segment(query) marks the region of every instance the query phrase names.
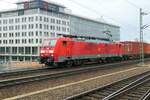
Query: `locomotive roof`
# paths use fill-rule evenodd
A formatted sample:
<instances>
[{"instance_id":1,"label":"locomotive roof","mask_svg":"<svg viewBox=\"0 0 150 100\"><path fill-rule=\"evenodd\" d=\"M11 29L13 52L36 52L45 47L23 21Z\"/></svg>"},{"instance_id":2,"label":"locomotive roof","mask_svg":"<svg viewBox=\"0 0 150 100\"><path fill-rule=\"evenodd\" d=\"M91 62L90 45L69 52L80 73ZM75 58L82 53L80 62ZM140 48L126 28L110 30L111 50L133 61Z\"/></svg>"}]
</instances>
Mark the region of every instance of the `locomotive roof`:
<instances>
[{"instance_id":1,"label":"locomotive roof","mask_svg":"<svg viewBox=\"0 0 150 100\"><path fill-rule=\"evenodd\" d=\"M63 34L57 34L60 36L72 38L80 38L92 40L98 40L109 41L111 40L107 38L103 38L90 36L77 35Z\"/></svg>"}]
</instances>

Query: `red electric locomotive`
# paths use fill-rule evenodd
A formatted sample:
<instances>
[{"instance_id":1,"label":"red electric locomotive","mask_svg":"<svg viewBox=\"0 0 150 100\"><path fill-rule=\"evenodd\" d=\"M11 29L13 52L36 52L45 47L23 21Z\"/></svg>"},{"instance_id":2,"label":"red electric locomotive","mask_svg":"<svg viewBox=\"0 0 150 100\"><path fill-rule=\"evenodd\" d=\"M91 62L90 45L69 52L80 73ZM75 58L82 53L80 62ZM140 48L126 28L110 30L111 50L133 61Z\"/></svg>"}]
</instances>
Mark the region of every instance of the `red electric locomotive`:
<instances>
[{"instance_id":1,"label":"red electric locomotive","mask_svg":"<svg viewBox=\"0 0 150 100\"><path fill-rule=\"evenodd\" d=\"M78 65L84 62L95 61L99 61L112 60L116 58L118 58L117 59L122 57L122 47L120 43L109 43L108 41L110 41L107 39L91 37L79 36L79 38L82 38L82 39L78 39L77 36L64 35L65 37L56 38L52 38L45 40L43 45L41 48L40 55L41 63L45 63L47 65L55 65L62 64L62 63L66 65L67 66L71 66L72 64L76 64ZM85 40L85 38L91 40L96 40L94 39L100 40L107 41L108 43L100 43L90 42L83 40L84 37Z\"/></svg>"},{"instance_id":2,"label":"red electric locomotive","mask_svg":"<svg viewBox=\"0 0 150 100\"><path fill-rule=\"evenodd\" d=\"M94 61L99 62L110 61L108 62L115 60L120 60L135 59L140 57L140 42L136 42L126 41L118 43L113 43L109 42L109 39L100 38L92 37L81 36L69 35L62 35L65 37L56 38L52 38L45 40L43 45L40 50L40 62L45 64L48 65L54 65L56 66L60 64L63 65L68 66L72 66L72 64L79 65L85 62L89 62ZM150 55L150 44L144 43L144 52L146 57L149 57ZM87 41L84 39L90 40L94 40L103 41L104 42L94 42ZM104 43L105 40L108 43Z\"/></svg>"}]
</instances>

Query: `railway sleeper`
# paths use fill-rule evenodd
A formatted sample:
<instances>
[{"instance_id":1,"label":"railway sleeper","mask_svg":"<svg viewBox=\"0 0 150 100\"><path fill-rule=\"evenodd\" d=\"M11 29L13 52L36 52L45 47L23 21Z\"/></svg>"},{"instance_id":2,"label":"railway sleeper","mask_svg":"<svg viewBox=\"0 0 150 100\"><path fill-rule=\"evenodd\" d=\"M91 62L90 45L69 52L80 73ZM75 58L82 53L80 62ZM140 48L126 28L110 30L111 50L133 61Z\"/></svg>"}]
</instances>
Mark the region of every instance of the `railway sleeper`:
<instances>
[{"instance_id":1,"label":"railway sleeper","mask_svg":"<svg viewBox=\"0 0 150 100\"><path fill-rule=\"evenodd\" d=\"M117 89L111 88L107 88L108 91L115 92L116 90Z\"/></svg>"},{"instance_id":2,"label":"railway sleeper","mask_svg":"<svg viewBox=\"0 0 150 100\"><path fill-rule=\"evenodd\" d=\"M95 98L90 96L85 96L87 97L83 97L82 100L95 100Z\"/></svg>"},{"instance_id":3,"label":"railway sleeper","mask_svg":"<svg viewBox=\"0 0 150 100\"><path fill-rule=\"evenodd\" d=\"M98 94L104 97L110 94L111 93L105 92L98 92Z\"/></svg>"},{"instance_id":4,"label":"railway sleeper","mask_svg":"<svg viewBox=\"0 0 150 100\"><path fill-rule=\"evenodd\" d=\"M93 93L95 94L92 94L88 95L94 98L98 98L96 99L101 98L101 96L97 94Z\"/></svg>"},{"instance_id":5,"label":"railway sleeper","mask_svg":"<svg viewBox=\"0 0 150 100\"><path fill-rule=\"evenodd\" d=\"M138 98L142 95L136 94L130 93L132 94L128 93L130 94L125 94L125 96L134 97L134 98Z\"/></svg>"},{"instance_id":6,"label":"railway sleeper","mask_svg":"<svg viewBox=\"0 0 150 100\"><path fill-rule=\"evenodd\" d=\"M139 100L139 98L135 98L133 99L133 97L123 96L125 97L113 99L115 100Z\"/></svg>"},{"instance_id":7,"label":"railway sleeper","mask_svg":"<svg viewBox=\"0 0 150 100\"><path fill-rule=\"evenodd\" d=\"M133 94L142 95L146 92L137 91L139 92L134 91L134 92L131 93Z\"/></svg>"},{"instance_id":8,"label":"railway sleeper","mask_svg":"<svg viewBox=\"0 0 150 100\"><path fill-rule=\"evenodd\" d=\"M108 90L107 90L103 90L100 92L107 93L111 94L113 92Z\"/></svg>"}]
</instances>

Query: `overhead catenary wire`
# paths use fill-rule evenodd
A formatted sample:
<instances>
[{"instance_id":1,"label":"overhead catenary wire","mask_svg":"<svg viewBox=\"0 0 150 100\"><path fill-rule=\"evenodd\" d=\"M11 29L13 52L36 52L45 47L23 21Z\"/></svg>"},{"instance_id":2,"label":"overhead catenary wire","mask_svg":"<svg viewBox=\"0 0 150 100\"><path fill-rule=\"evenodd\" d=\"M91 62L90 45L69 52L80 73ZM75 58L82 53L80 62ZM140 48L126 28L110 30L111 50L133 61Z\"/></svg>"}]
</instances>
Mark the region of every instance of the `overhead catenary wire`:
<instances>
[{"instance_id":1,"label":"overhead catenary wire","mask_svg":"<svg viewBox=\"0 0 150 100\"><path fill-rule=\"evenodd\" d=\"M124 0L125 2L129 4L138 9L142 8L144 11L145 12L150 13L150 10L147 10L139 6L132 2L128 0Z\"/></svg>"},{"instance_id":2,"label":"overhead catenary wire","mask_svg":"<svg viewBox=\"0 0 150 100\"><path fill-rule=\"evenodd\" d=\"M128 0L124 0L124 1L133 6L136 8L141 9L139 8L142 8Z\"/></svg>"},{"instance_id":3,"label":"overhead catenary wire","mask_svg":"<svg viewBox=\"0 0 150 100\"><path fill-rule=\"evenodd\" d=\"M118 24L120 24L120 22L113 18L109 16L107 16L101 13L96 10L89 7L74 0L68 0L83 8L89 11L90 9L91 12L96 14L96 15L105 17L109 19Z\"/></svg>"},{"instance_id":4,"label":"overhead catenary wire","mask_svg":"<svg viewBox=\"0 0 150 100\"><path fill-rule=\"evenodd\" d=\"M11 4L16 5L16 3L7 1L8 0L0 0L3 2Z\"/></svg>"}]
</instances>

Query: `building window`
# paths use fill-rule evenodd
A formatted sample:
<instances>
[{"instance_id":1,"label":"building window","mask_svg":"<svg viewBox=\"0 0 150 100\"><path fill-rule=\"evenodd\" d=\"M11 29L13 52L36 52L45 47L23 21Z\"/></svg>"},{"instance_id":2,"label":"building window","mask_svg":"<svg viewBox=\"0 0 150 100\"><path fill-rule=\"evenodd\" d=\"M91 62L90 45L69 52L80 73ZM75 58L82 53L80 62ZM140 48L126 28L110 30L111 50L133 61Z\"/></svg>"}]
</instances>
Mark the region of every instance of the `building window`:
<instances>
[{"instance_id":1,"label":"building window","mask_svg":"<svg viewBox=\"0 0 150 100\"><path fill-rule=\"evenodd\" d=\"M53 26L53 30L55 30L55 26Z\"/></svg>"},{"instance_id":2,"label":"building window","mask_svg":"<svg viewBox=\"0 0 150 100\"><path fill-rule=\"evenodd\" d=\"M49 18L47 18L47 22L49 22Z\"/></svg>"},{"instance_id":3,"label":"building window","mask_svg":"<svg viewBox=\"0 0 150 100\"><path fill-rule=\"evenodd\" d=\"M7 19L3 20L3 24L7 24L7 20L5 20Z\"/></svg>"},{"instance_id":4,"label":"building window","mask_svg":"<svg viewBox=\"0 0 150 100\"><path fill-rule=\"evenodd\" d=\"M36 28L38 28L38 24L36 24Z\"/></svg>"},{"instance_id":5,"label":"building window","mask_svg":"<svg viewBox=\"0 0 150 100\"><path fill-rule=\"evenodd\" d=\"M12 37L11 34L12 33L9 33L9 37Z\"/></svg>"},{"instance_id":6,"label":"building window","mask_svg":"<svg viewBox=\"0 0 150 100\"><path fill-rule=\"evenodd\" d=\"M25 47L25 54L31 54L31 47Z\"/></svg>"},{"instance_id":7,"label":"building window","mask_svg":"<svg viewBox=\"0 0 150 100\"><path fill-rule=\"evenodd\" d=\"M62 27L62 31L65 32L66 32L66 28L64 27Z\"/></svg>"},{"instance_id":8,"label":"building window","mask_svg":"<svg viewBox=\"0 0 150 100\"><path fill-rule=\"evenodd\" d=\"M15 20L16 23L19 23L20 21L19 17L18 19L17 17Z\"/></svg>"},{"instance_id":9,"label":"building window","mask_svg":"<svg viewBox=\"0 0 150 100\"><path fill-rule=\"evenodd\" d=\"M40 21L42 21L42 16L40 16Z\"/></svg>"},{"instance_id":10,"label":"building window","mask_svg":"<svg viewBox=\"0 0 150 100\"><path fill-rule=\"evenodd\" d=\"M17 47L12 47L12 54L17 54Z\"/></svg>"},{"instance_id":11,"label":"building window","mask_svg":"<svg viewBox=\"0 0 150 100\"><path fill-rule=\"evenodd\" d=\"M32 47L32 54L36 55L37 53L38 55L38 48L36 47Z\"/></svg>"},{"instance_id":12,"label":"building window","mask_svg":"<svg viewBox=\"0 0 150 100\"><path fill-rule=\"evenodd\" d=\"M34 28L34 24L29 24L29 29L33 29Z\"/></svg>"},{"instance_id":13,"label":"building window","mask_svg":"<svg viewBox=\"0 0 150 100\"><path fill-rule=\"evenodd\" d=\"M29 24L29 29L33 29L34 28L34 24Z\"/></svg>"},{"instance_id":14,"label":"building window","mask_svg":"<svg viewBox=\"0 0 150 100\"><path fill-rule=\"evenodd\" d=\"M9 19L9 23L12 24L13 24L14 20L13 19Z\"/></svg>"},{"instance_id":15,"label":"building window","mask_svg":"<svg viewBox=\"0 0 150 100\"><path fill-rule=\"evenodd\" d=\"M18 10L18 16L24 15L24 10L20 10L19 12Z\"/></svg>"},{"instance_id":16,"label":"building window","mask_svg":"<svg viewBox=\"0 0 150 100\"><path fill-rule=\"evenodd\" d=\"M12 44L11 41L12 40L9 40L9 44Z\"/></svg>"},{"instance_id":17,"label":"building window","mask_svg":"<svg viewBox=\"0 0 150 100\"><path fill-rule=\"evenodd\" d=\"M17 38L15 41L15 44L18 44Z\"/></svg>"},{"instance_id":18,"label":"building window","mask_svg":"<svg viewBox=\"0 0 150 100\"><path fill-rule=\"evenodd\" d=\"M44 17L44 22L48 22L46 20L46 17Z\"/></svg>"},{"instance_id":19,"label":"building window","mask_svg":"<svg viewBox=\"0 0 150 100\"><path fill-rule=\"evenodd\" d=\"M42 29L42 24L40 24L40 29Z\"/></svg>"},{"instance_id":20,"label":"building window","mask_svg":"<svg viewBox=\"0 0 150 100\"><path fill-rule=\"evenodd\" d=\"M29 45L31 43L31 39L29 39L28 41Z\"/></svg>"},{"instance_id":21,"label":"building window","mask_svg":"<svg viewBox=\"0 0 150 100\"><path fill-rule=\"evenodd\" d=\"M7 38L5 37L7 37L7 33L3 33L3 37Z\"/></svg>"},{"instance_id":22,"label":"building window","mask_svg":"<svg viewBox=\"0 0 150 100\"><path fill-rule=\"evenodd\" d=\"M47 30L49 30L49 25L47 25Z\"/></svg>"},{"instance_id":23,"label":"building window","mask_svg":"<svg viewBox=\"0 0 150 100\"><path fill-rule=\"evenodd\" d=\"M38 44L38 39L36 39L36 44Z\"/></svg>"},{"instance_id":24,"label":"building window","mask_svg":"<svg viewBox=\"0 0 150 100\"><path fill-rule=\"evenodd\" d=\"M3 31L7 31L7 26L4 26L3 29Z\"/></svg>"},{"instance_id":25,"label":"building window","mask_svg":"<svg viewBox=\"0 0 150 100\"><path fill-rule=\"evenodd\" d=\"M62 25L66 25L66 21L62 21Z\"/></svg>"},{"instance_id":26,"label":"building window","mask_svg":"<svg viewBox=\"0 0 150 100\"><path fill-rule=\"evenodd\" d=\"M53 30L53 26L50 26L50 30Z\"/></svg>"},{"instance_id":27,"label":"building window","mask_svg":"<svg viewBox=\"0 0 150 100\"><path fill-rule=\"evenodd\" d=\"M36 36L38 36L38 31L36 31Z\"/></svg>"},{"instance_id":28,"label":"building window","mask_svg":"<svg viewBox=\"0 0 150 100\"><path fill-rule=\"evenodd\" d=\"M36 16L36 21L38 21L38 16Z\"/></svg>"},{"instance_id":29,"label":"building window","mask_svg":"<svg viewBox=\"0 0 150 100\"><path fill-rule=\"evenodd\" d=\"M18 25L18 30L20 30L20 25Z\"/></svg>"},{"instance_id":30,"label":"building window","mask_svg":"<svg viewBox=\"0 0 150 100\"><path fill-rule=\"evenodd\" d=\"M42 36L42 31L40 31L40 36Z\"/></svg>"},{"instance_id":31,"label":"building window","mask_svg":"<svg viewBox=\"0 0 150 100\"><path fill-rule=\"evenodd\" d=\"M14 42L14 40L12 40L12 45Z\"/></svg>"},{"instance_id":32,"label":"building window","mask_svg":"<svg viewBox=\"0 0 150 100\"><path fill-rule=\"evenodd\" d=\"M71 29L67 28L67 32L71 31L69 30Z\"/></svg>"},{"instance_id":33,"label":"building window","mask_svg":"<svg viewBox=\"0 0 150 100\"><path fill-rule=\"evenodd\" d=\"M47 27L44 23L44 29L47 29Z\"/></svg>"},{"instance_id":34,"label":"building window","mask_svg":"<svg viewBox=\"0 0 150 100\"><path fill-rule=\"evenodd\" d=\"M23 17L22 20L22 22L26 22L26 17Z\"/></svg>"},{"instance_id":35,"label":"building window","mask_svg":"<svg viewBox=\"0 0 150 100\"><path fill-rule=\"evenodd\" d=\"M24 37L27 36L26 32L22 32L22 36Z\"/></svg>"},{"instance_id":36,"label":"building window","mask_svg":"<svg viewBox=\"0 0 150 100\"><path fill-rule=\"evenodd\" d=\"M40 43L42 43L42 39L40 39Z\"/></svg>"},{"instance_id":37,"label":"building window","mask_svg":"<svg viewBox=\"0 0 150 100\"><path fill-rule=\"evenodd\" d=\"M18 50L19 54L24 54L24 47L19 47L19 52Z\"/></svg>"},{"instance_id":38,"label":"building window","mask_svg":"<svg viewBox=\"0 0 150 100\"><path fill-rule=\"evenodd\" d=\"M70 24L68 21L67 23L68 27Z\"/></svg>"},{"instance_id":39,"label":"building window","mask_svg":"<svg viewBox=\"0 0 150 100\"><path fill-rule=\"evenodd\" d=\"M52 21L50 22L55 24L55 19L52 18L51 20Z\"/></svg>"},{"instance_id":40,"label":"building window","mask_svg":"<svg viewBox=\"0 0 150 100\"><path fill-rule=\"evenodd\" d=\"M31 22L33 22L34 21L34 17L28 17L28 21Z\"/></svg>"}]
</instances>

